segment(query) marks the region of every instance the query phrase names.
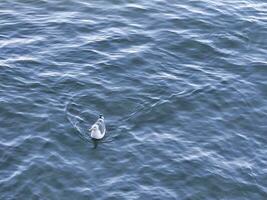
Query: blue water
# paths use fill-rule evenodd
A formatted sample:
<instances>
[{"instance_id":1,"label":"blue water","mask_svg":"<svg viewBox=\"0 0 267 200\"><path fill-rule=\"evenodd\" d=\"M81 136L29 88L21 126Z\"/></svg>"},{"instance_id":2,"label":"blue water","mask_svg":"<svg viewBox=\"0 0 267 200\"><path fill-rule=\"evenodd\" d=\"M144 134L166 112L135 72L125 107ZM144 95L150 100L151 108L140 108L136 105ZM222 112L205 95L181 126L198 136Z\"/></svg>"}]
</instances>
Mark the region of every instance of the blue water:
<instances>
[{"instance_id":1,"label":"blue water","mask_svg":"<svg viewBox=\"0 0 267 200\"><path fill-rule=\"evenodd\" d=\"M267 50L267 3L262 0L237 1L183 0L139 0L135 1L127 0L1 0L0 5L0 200L57 199L81 199L172 200L267 200ZM90 140L88 129L101 113L105 116L107 133L104 139L96 143Z\"/></svg>"}]
</instances>

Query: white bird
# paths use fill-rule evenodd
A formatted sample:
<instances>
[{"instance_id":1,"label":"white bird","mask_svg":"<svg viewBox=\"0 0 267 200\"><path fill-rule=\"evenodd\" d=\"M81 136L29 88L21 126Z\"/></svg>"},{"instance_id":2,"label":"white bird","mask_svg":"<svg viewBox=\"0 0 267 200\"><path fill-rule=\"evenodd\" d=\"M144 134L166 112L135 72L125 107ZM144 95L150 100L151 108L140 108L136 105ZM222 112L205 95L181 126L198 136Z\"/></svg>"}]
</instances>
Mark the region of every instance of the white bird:
<instances>
[{"instance_id":1,"label":"white bird","mask_svg":"<svg viewBox=\"0 0 267 200\"><path fill-rule=\"evenodd\" d=\"M90 132L91 130L91 138L96 139L102 139L104 136L106 132L105 124L103 115L100 115L98 119L92 126L89 130Z\"/></svg>"}]
</instances>

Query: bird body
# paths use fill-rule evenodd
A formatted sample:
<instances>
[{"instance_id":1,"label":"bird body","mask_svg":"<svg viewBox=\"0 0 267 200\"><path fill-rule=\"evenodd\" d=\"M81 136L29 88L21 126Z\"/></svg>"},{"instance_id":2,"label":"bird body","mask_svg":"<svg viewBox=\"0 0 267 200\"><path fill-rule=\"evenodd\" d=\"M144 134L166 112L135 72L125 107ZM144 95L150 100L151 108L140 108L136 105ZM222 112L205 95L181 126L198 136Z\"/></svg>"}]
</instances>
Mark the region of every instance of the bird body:
<instances>
[{"instance_id":1,"label":"bird body","mask_svg":"<svg viewBox=\"0 0 267 200\"><path fill-rule=\"evenodd\" d=\"M89 130L90 132L91 130L91 138L96 139L102 139L104 136L106 132L105 124L104 119L104 118L101 114L98 119L92 126Z\"/></svg>"}]
</instances>

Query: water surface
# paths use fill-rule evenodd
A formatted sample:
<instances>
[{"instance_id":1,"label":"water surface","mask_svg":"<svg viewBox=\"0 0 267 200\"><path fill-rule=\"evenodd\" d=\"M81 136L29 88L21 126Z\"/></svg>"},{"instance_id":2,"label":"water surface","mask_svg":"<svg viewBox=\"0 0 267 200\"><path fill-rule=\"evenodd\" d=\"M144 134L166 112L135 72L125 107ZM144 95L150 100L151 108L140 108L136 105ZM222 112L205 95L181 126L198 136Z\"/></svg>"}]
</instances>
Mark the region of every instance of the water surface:
<instances>
[{"instance_id":1,"label":"water surface","mask_svg":"<svg viewBox=\"0 0 267 200\"><path fill-rule=\"evenodd\" d=\"M0 6L0 199L128 199L229 200L264 200L267 196L266 144L267 116L267 4L262 0L240 1L213 1L205 0L195 1L155 0L151 1L107 0L90 1L82 0L2 0ZM106 117L107 135L94 149L87 130L101 112Z\"/></svg>"}]
</instances>

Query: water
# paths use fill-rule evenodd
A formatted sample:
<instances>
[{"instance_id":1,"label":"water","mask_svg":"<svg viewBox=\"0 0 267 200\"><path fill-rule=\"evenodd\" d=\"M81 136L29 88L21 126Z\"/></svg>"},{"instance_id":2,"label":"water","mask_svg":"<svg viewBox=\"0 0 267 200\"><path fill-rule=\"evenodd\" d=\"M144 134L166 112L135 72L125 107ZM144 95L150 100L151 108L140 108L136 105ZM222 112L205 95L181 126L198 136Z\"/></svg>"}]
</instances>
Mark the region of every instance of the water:
<instances>
[{"instance_id":1,"label":"water","mask_svg":"<svg viewBox=\"0 0 267 200\"><path fill-rule=\"evenodd\" d=\"M238 1L211 1L207 0L193 1L156 0L150 1L140 0L136 1L124 0L101 1L71 0L1 0L0 6L0 199L6 200L21 199L130 199L229 200L262 200L267 198L267 146L266 132L267 112L267 4L262 0ZM107 136L94 147L87 130L101 112L106 118Z\"/></svg>"}]
</instances>

